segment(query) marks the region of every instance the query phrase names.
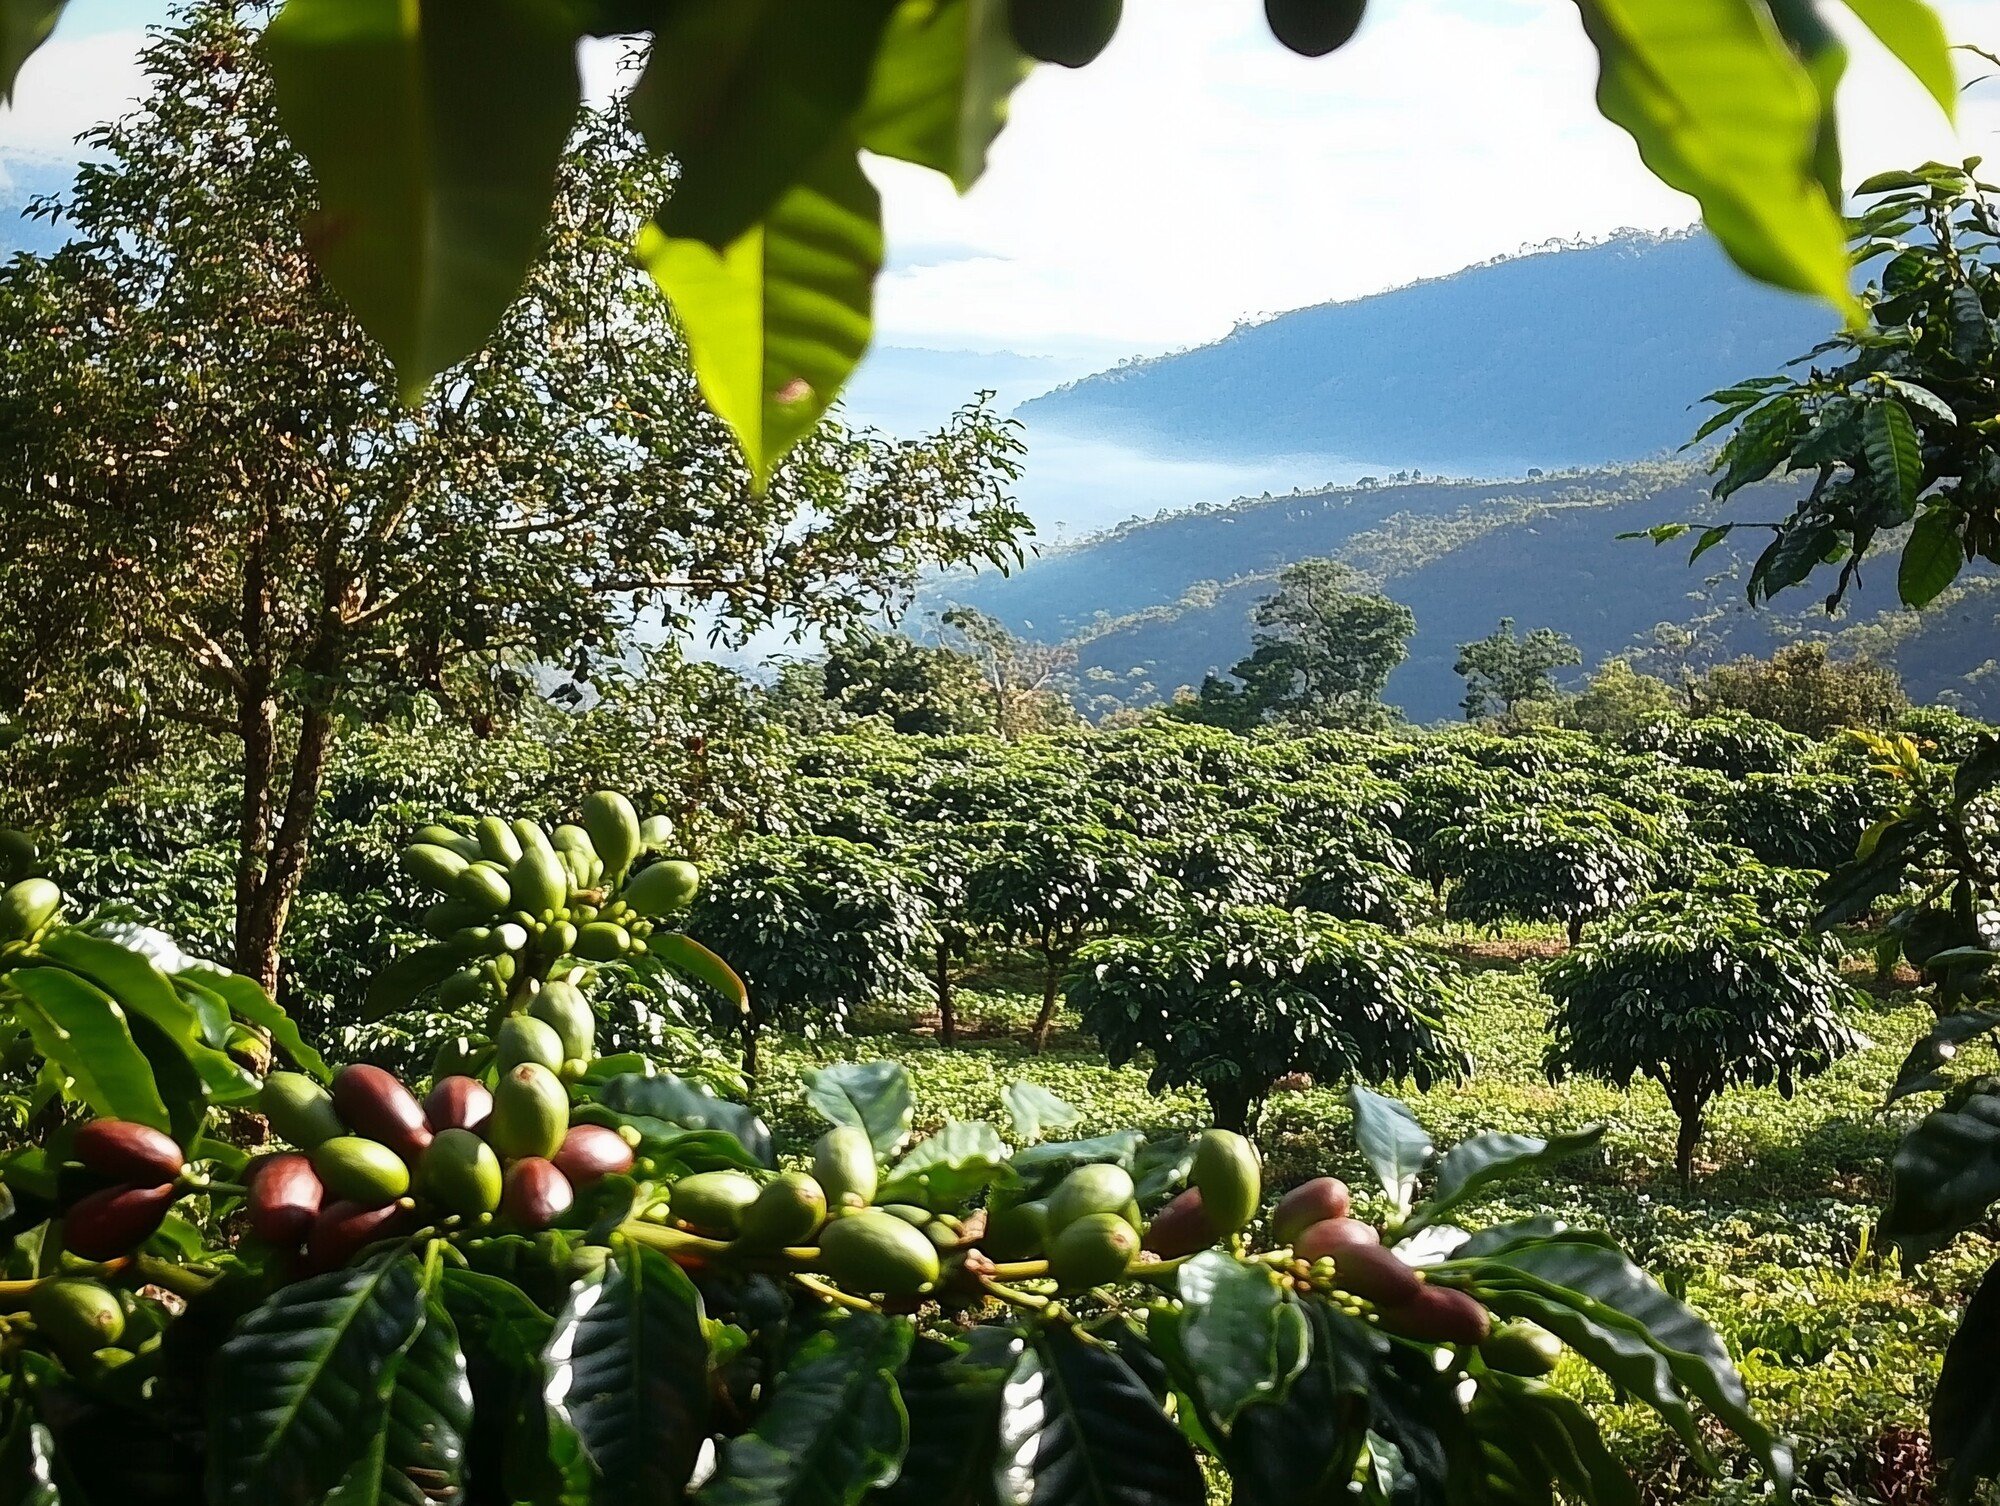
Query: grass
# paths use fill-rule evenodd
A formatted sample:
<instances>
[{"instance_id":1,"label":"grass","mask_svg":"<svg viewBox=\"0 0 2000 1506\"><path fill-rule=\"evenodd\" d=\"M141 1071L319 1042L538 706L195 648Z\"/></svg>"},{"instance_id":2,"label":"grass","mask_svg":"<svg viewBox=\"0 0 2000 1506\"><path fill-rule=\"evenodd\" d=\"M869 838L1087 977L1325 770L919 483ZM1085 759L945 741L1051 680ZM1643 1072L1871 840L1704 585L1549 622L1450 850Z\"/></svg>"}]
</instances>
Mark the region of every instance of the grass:
<instances>
[{"instance_id":1,"label":"grass","mask_svg":"<svg viewBox=\"0 0 2000 1506\"><path fill-rule=\"evenodd\" d=\"M1590 1080L1551 1085L1540 1071L1545 1004L1536 980L1556 933L1527 928L1495 940L1454 929L1430 936L1466 962L1472 1002L1462 1027L1477 1067L1467 1082L1404 1095L1441 1147L1482 1128L1547 1131L1603 1120L1609 1127L1601 1152L1479 1207L1472 1223L1544 1211L1613 1232L1636 1258L1720 1329L1768 1421L1797 1440L1803 1491L1815 1500L1926 1502L1924 1409L1963 1300L2000 1249L1990 1237L1968 1237L1912 1273L1872 1251L1870 1229L1886 1193L1886 1157L1924 1102L1881 1108L1894 1069L1931 1016L1909 993L1871 994L1856 1024L1872 1044L1784 1100L1776 1090L1734 1090L1712 1109L1694 1187L1683 1189L1671 1166L1675 1121L1660 1090L1646 1083L1625 1092ZM1193 1092L1152 1093L1142 1067L1113 1069L1069 1020L1044 1056L1030 1054L1024 1036L1038 1001L1028 975L1004 971L978 979L959 1000L969 1039L943 1050L923 1014L878 1009L862 1016L862 1032L842 1040L777 1043L761 1102L783 1144L802 1145L821 1128L802 1095L800 1073L833 1057L904 1062L915 1084L919 1133L952 1118L1004 1119L1000 1093L1016 1079L1042 1083L1084 1111L1079 1135L1126 1125L1185 1128L1206 1122L1206 1104ZM1570 1360L1558 1378L1604 1408L1609 1434L1654 1501L1731 1501L1762 1488L1741 1459L1726 1457L1724 1478L1706 1478L1641 1407L1618 1405L1596 1374ZM1339 1084L1276 1093L1259 1130L1271 1189L1329 1171L1363 1188L1366 1176L1351 1148Z\"/></svg>"}]
</instances>

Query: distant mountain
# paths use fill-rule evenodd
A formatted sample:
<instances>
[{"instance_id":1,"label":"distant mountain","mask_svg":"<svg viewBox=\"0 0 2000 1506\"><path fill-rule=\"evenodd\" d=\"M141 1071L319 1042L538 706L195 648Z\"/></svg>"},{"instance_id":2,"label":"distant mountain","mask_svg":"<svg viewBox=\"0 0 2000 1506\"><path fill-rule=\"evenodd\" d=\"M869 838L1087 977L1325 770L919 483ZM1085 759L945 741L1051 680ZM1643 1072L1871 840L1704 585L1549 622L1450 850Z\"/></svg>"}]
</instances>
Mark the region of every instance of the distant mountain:
<instances>
[{"instance_id":1,"label":"distant mountain","mask_svg":"<svg viewBox=\"0 0 2000 1506\"><path fill-rule=\"evenodd\" d=\"M1729 264L1705 232L1668 236L1629 233L1596 245L1533 252L1355 300L1290 311L1197 349L1133 362L1063 386L1020 406L1031 431L1119 442L1162 454L1216 458L1317 454L1399 467L1496 474L1621 462L1660 454L1680 445L1699 422L1693 408L1706 393L1743 376L1775 369L1828 334L1832 317L1824 305L1758 285Z\"/></svg>"},{"instance_id":2,"label":"distant mountain","mask_svg":"<svg viewBox=\"0 0 2000 1506\"><path fill-rule=\"evenodd\" d=\"M1342 559L1416 614L1410 658L1391 678L1386 698L1420 723L1455 717L1463 687L1452 669L1458 645L1491 632L1504 615L1525 629L1549 625L1576 639L1588 670L1611 655L1643 650L1659 623L1697 626L1697 663L1770 649L1800 635L1830 637L1836 652L1866 651L1897 667L1918 699L1955 698L1985 715L2000 715L2000 673L1987 659L2000 635L2000 578L1978 573L1920 617L1896 608L1893 562L1869 570L1839 618L1828 619L1812 591L1790 593L1778 608L1750 611L1739 580L1748 550L1715 549L1690 570L1685 549L1616 537L1660 522L1713 515L1703 476L1687 464L1647 464L1502 482L1427 482L1332 489L1205 508L1126 527L1038 559L1011 577L961 575L939 583L933 604L959 600L986 610L1027 636L1076 644L1082 696L1141 706L1233 665L1250 647L1250 613L1286 562L1320 554ZM1731 501L1729 516L1754 517L1782 512L1797 493L1772 483Z\"/></svg>"}]
</instances>

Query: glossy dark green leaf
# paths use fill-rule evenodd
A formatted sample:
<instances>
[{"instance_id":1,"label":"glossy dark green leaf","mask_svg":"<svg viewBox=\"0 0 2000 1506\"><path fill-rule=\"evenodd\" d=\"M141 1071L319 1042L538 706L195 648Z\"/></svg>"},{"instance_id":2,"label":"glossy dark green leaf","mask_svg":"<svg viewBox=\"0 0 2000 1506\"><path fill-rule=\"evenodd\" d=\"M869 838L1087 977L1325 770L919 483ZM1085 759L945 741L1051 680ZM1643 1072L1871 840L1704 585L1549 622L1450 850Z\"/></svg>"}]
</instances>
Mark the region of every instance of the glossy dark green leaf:
<instances>
[{"instance_id":1,"label":"glossy dark green leaf","mask_svg":"<svg viewBox=\"0 0 2000 1506\"><path fill-rule=\"evenodd\" d=\"M1198 1381L1204 1412L1225 1433L1246 1406L1281 1396L1307 1358L1306 1315L1267 1266L1244 1263L1217 1250L1196 1254L1177 1273L1182 1309L1171 1317L1178 1351Z\"/></svg>"},{"instance_id":2,"label":"glossy dark green leaf","mask_svg":"<svg viewBox=\"0 0 2000 1506\"><path fill-rule=\"evenodd\" d=\"M1573 1399L1545 1385L1491 1372L1482 1378L1469 1414L1488 1466L1503 1475L1512 1469L1523 1476L1514 1498L1547 1499L1551 1485L1561 1486L1568 1497L1598 1506L1640 1506L1637 1484L1606 1446L1592 1416Z\"/></svg>"},{"instance_id":3,"label":"glossy dark green leaf","mask_svg":"<svg viewBox=\"0 0 2000 1506\"><path fill-rule=\"evenodd\" d=\"M1556 1294L1603 1332L1617 1326L1640 1336L1664 1368L1666 1389L1701 1400L1765 1465L1781 1497L1790 1494L1792 1455L1754 1413L1741 1377L1717 1333L1695 1313L1670 1295L1620 1251L1601 1243L1559 1239L1541 1243L1524 1243L1482 1262L1482 1280L1497 1266L1521 1274ZM1569 1335L1540 1318L1534 1318L1569 1342ZM1671 1422L1684 1406L1661 1409ZM1659 1402L1632 1387L1658 1408Z\"/></svg>"},{"instance_id":4,"label":"glossy dark green leaf","mask_svg":"<svg viewBox=\"0 0 2000 1506\"><path fill-rule=\"evenodd\" d=\"M1894 398L1882 398L1868 404L1862 414L1863 448L1875 480L1907 508L1913 505L1921 488L1923 467L1920 438L1907 408Z\"/></svg>"},{"instance_id":5,"label":"glossy dark green leaf","mask_svg":"<svg viewBox=\"0 0 2000 1506\"><path fill-rule=\"evenodd\" d=\"M1037 1331L1007 1380L1000 1423L996 1495L1002 1506L1204 1506L1207 1491L1193 1449L1150 1390L1116 1353L1066 1327L1052 1326Z\"/></svg>"},{"instance_id":6,"label":"glossy dark green leaf","mask_svg":"<svg viewBox=\"0 0 2000 1506\"><path fill-rule=\"evenodd\" d=\"M1827 298L1853 318L1859 311L1848 285L1848 261L1840 204L1830 199L1819 175L1824 109L1809 69L1792 53L1760 0L1685 0L1669 7L1642 0L1579 0L1586 31L1600 58L1598 101L1601 112L1632 135L1647 166L1663 181L1700 201L1705 222L1737 263L1763 280Z\"/></svg>"},{"instance_id":7,"label":"glossy dark green leaf","mask_svg":"<svg viewBox=\"0 0 2000 1506\"><path fill-rule=\"evenodd\" d=\"M767 484L780 459L827 413L871 339L873 286L884 256L878 194L862 172L852 138L836 139L772 202L762 219L720 249L677 228L678 194L640 236L638 255L674 303L704 396L737 437L757 485Z\"/></svg>"},{"instance_id":8,"label":"glossy dark green leaf","mask_svg":"<svg viewBox=\"0 0 2000 1506\"><path fill-rule=\"evenodd\" d=\"M1990 1267L1966 1308L1947 1349L1930 1406L1930 1429L1933 1445L1945 1465L1940 1482L1948 1502L1971 1500L1983 1483L2000 1475L2000 1266Z\"/></svg>"},{"instance_id":9,"label":"glossy dark green leaf","mask_svg":"<svg viewBox=\"0 0 2000 1506\"><path fill-rule=\"evenodd\" d=\"M1315 1506L1345 1497L1368 1432L1375 1371L1390 1343L1380 1332L1317 1302L1306 1307L1310 1335L1306 1362L1283 1395L1245 1407L1223 1447L1238 1506Z\"/></svg>"},{"instance_id":10,"label":"glossy dark green leaf","mask_svg":"<svg viewBox=\"0 0 2000 1506\"><path fill-rule=\"evenodd\" d=\"M853 141L853 124L876 70L877 54L898 0L854 0L839 6L802 8L783 0L686 0L654 11L654 38L645 71L631 95L632 117L654 150L672 158L680 167L669 210L669 232L723 252L770 218L775 208L837 143Z\"/></svg>"},{"instance_id":11,"label":"glossy dark green leaf","mask_svg":"<svg viewBox=\"0 0 2000 1506\"><path fill-rule=\"evenodd\" d=\"M320 1054L305 1042L297 1025L254 979L238 974L215 969L197 968L180 975L182 979L196 983L222 997L233 1016L263 1031L298 1069L324 1081L330 1077L330 1071Z\"/></svg>"},{"instance_id":12,"label":"glossy dark green leaf","mask_svg":"<svg viewBox=\"0 0 2000 1506\"><path fill-rule=\"evenodd\" d=\"M224 1105L244 1102L256 1096L260 1081L252 1074L206 1041L199 1016L168 979L140 955L113 942L70 927L51 934L43 943L43 955L89 980L119 1002L129 1016L143 1016L193 1069L207 1098Z\"/></svg>"},{"instance_id":13,"label":"glossy dark green leaf","mask_svg":"<svg viewBox=\"0 0 2000 1506\"><path fill-rule=\"evenodd\" d=\"M707 1343L699 1294L676 1264L648 1250L627 1247L600 1274L578 1283L555 1323L545 1351L547 1403L559 1421L574 1432L598 1480L597 1500L607 1506L641 1506L678 1499L690 1478L707 1432L709 1403Z\"/></svg>"},{"instance_id":14,"label":"glossy dark green leaf","mask_svg":"<svg viewBox=\"0 0 2000 1506\"><path fill-rule=\"evenodd\" d=\"M248 1506L308 1506L323 1500L344 1477L357 1457L378 1446L388 1424L388 1403L400 1360L422 1330L425 1308L420 1265L404 1253L322 1275L282 1289L246 1316L216 1355L210 1400L209 1494L213 1501Z\"/></svg>"},{"instance_id":15,"label":"glossy dark green leaf","mask_svg":"<svg viewBox=\"0 0 2000 1506\"><path fill-rule=\"evenodd\" d=\"M1021 1351L1023 1338L1013 1329L982 1324L946 1340L919 1334L896 1381L909 1419L909 1445L897 1478L870 1498L887 1506L993 1506L995 1460L1003 1387Z\"/></svg>"},{"instance_id":16,"label":"glossy dark green leaf","mask_svg":"<svg viewBox=\"0 0 2000 1506\"><path fill-rule=\"evenodd\" d=\"M20 68L28 58L51 34L68 0L0 0L0 105L10 104Z\"/></svg>"},{"instance_id":17,"label":"glossy dark green leaf","mask_svg":"<svg viewBox=\"0 0 2000 1506\"><path fill-rule=\"evenodd\" d=\"M861 144L869 151L928 167L949 177L962 193L984 173L989 147L1006 121L1009 96L1034 65L1014 43L1007 19L1007 0L901 0L892 16L858 125Z\"/></svg>"},{"instance_id":18,"label":"glossy dark green leaf","mask_svg":"<svg viewBox=\"0 0 2000 1506\"><path fill-rule=\"evenodd\" d=\"M1432 1197L1419 1206L1405 1226L1405 1232L1431 1224L1499 1183L1588 1150L1600 1142L1607 1127L1601 1124L1549 1138L1498 1131L1478 1133L1452 1147L1438 1162L1436 1184Z\"/></svg>"},{"instance_id":19,"label":"glossy dark green leaf","mask_svg":"<svg viewBox=\"0 0 2000 1506\"><path fill-rule=\"evenodd\" d=\"M914 1117L914 1100L907 1071L893 1060L858 1063L839 1063L808 1071L804 1078L807 1101L832 1124L858 1127L867 1132L879 1158L895 1154L908 1141Z\"/></svg>"},{"instance_id":20,"label":"glossy dark green leaf","mask_svg":"<svg viewBox=\"0 0 2000 1506\"><path fill-rule=\"evenodd\" d=\"M1880 1235L1900 1249L1907 1260L1919 1261L1982 1218L2000 1194L2000 1095L1974 1091L1958 1103L1931 1112L1903 1137L1891 1159L1891 1195L1880 1221Z\"/></svg>"},{"instance_id":21,"label":"glossy dark green leaf","mask_svg":"<svg viewBox=\"0 0 2000 1506\"><path fill-rule=\"evenodd\" d=\"M1898 568L1898 592L1903 604L1914 609L1928 605L1956 580L1966 560L1956 516L1947 510L1934 508L1920 515L1905 545Z\"/></svg>"},{"instance_id":22,"label":"glossy dark green leaf","mask_svg":"<svg viewBox=\"0 0 2000 1506\"><path fill-rule=\"evenodd\" d=\"M667 1073L650 1076L631 1072L608 1079L598 1091L598 1100L615 1112L652 1119L687 1130L719 1130L733 1135L758 1162L769 1167L776 1164L771 1132L763 1120L746 1106L720 1098L704 1086Z\"/></svg>"},{"instance_id":23,"label":"glossy dark green leaf","mask_svg":"<svg viewBox=\"0 0 2000 1506\"><path fill-rule=\"evenodd\" d=\"M592 1474L573 1433L544 1404L542 1355L554 1321L514 1284L484 1273L448 1268L440 1277L438 1293L459 1333L473 1399L472 1426L466 1435L466 1469L475 1484L506 1479L520 1498L557 1506L587 1506Z\"/></svg>"},{"instance_id":24,"label":"glossy dark green leaf","mask_svg":"<svg viewBox=\"0 0 2000 1506\"><path fill-rule=\"evenodd\" d=\"M951 1121L919 1143L884 1175L877 1193L877 1202L907 1202L942 1210L960 1204L993 1183L1007 1162L1008 1148L993 1125L982 1121Z\"/></svg>"},{"instance_id":25,"label":"glossy dark green leaf","mask_svg":"<svg viewBox=\"0 0 2000 1506\"><path fill-rule=\"evenodd\" d=\"M473 1419L473 1401L466 1360L461 1350L457 1329L445 1307L434 1297L428 1304L422 1329L398 1365L383 1440L383 1466L378 1500L385 1506L425 1506L458 1498L465 1488L467 1442Z\"/></svg>"},{"instance_id":26,"label":"glossy dark green leaf","mask_svg":"<svg viewBox=\"0 0 2000 1506\"><path fill-rule=\"evenodd\" d=\"M909 1353L913 1329L908 1320L859 1312L831 1322L800 1345L772 1385L764 1408L749 1432L724 1443L716 1471L694 1496L701 1506L852 1506L870 1491L894 1481L908 1441L908 1421L895 1377Z\"/></svg>"},{"instance_id":27,"label":"glossy dark green leaf","mask_svg":"<svg viewBox=\"0 0 2000 1506\"><path fill-rule=\"evenodd\" d=\"M311 236L315 260L394 363L406 394L418 392L432 377L479 348L516 295L543 242L561 153L580 106L575 16L562 0L288 0L266 29L266 48L283 124L315 169L322 209Z\"/></svg>"},{"instance_id":28,"label":"glossy dark green leaf","mask_svg":"<svg viewBox=\"0 0 2000 1506\"><path fill-rule=\"evenodd\" d=\"M6 975L6 983L16 996L15 1013L33 1037L36 1049L69 1079L73 1093L100 1116L132 1120L164 1131L170 1129L170 1116L160 1096L151 1065L133 1037L123 1010L103 990L60 967L17 968Z\"/></svg>"},{"instance_id":29,"label":"glossy dark green leaf","mask_svg":"<svg viewBox=\"0 0 2000 1506\"><path fill-rule=\"evenodd\" d=\"M1398 1101L1356 1084L1349 1088L1346 1097L1353 1116L1356 1145L1400 1215L1409 1210L1419 1176L1435 1157L1435 1147L1430 1137L1406 1106Z\"/></svg>"}]
</instances>

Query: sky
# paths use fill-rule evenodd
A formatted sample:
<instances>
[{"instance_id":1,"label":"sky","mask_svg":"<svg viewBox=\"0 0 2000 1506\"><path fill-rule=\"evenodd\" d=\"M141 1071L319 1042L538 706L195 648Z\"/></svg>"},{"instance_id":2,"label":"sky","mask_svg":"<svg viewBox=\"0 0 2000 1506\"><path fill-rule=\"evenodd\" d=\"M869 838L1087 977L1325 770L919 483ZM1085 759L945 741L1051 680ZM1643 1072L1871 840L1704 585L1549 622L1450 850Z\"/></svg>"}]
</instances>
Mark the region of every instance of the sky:
<instances>
[{"instance_id":1,"label":"sky","mask_svg":"<svg viewBox=\"0 0 2000 1506\"><path fill-rule=\"evenodd\" d=\"M1019 91L985 178L962 198L939 177L889 161L869 164L884 195L891 261L878 289L878 342L846 402L850 415L904 434L934 423L981 385L996 389L1003 407L1124 358L1196 345L1273 312L1377 291L1554 240L1601 237L1623 227L1666 229L1691 223L1695 207L1645 172L1630 141L1593 109L1594 59L1569 0L1377 0L1352 44L1327 59L1297 59L1268 36L1257 0L1129 0L1117 39L1087 70L1038 69ZM73 160L75 132L122 107L139 85L133 57L146 24L164 15L164 0L73 0L56 37L26 66L12 111L0 112L0 187L11 164ZM1968 95L1956 137L1924 94L1832 3L1855 55L1842 102L1849 182L1881 168L2000 147L2000 84ZM1089 527L1129 512L1314 479L1281 466L1216 474L1095 451L1038 456L1023 495L1047 523ZM2000 47L2000 0L1941 0L1953 37ZM601 45L584 58L594 93L611 87L614 51ZM1119 498L1106 517L1087 512L1105 494Z\"/></svg>"},{"instance_id":2,"label":"sky","mask_svg":"<svg viewBox=\"0 0 2000 1506\"><path fill-rule=\"evenodd\" d=\"M1039 68L1019 93L985 179L962 199L941 178L891 162L871 166L884 194L893 262L879 292L878 321L886 343L932 349L1005 350L1067 365L1199 343L1226 333L1236 320L1381 289L1551 239L1689 223L1693 206L1644 172L1629 141L1592 108L1593 60L1571 4L1551 0L1379 0L1349 47L1319 61L1293 57L1267 35L1256 0L1130 0L1118 38L1084 71ZM74 0L54 40L26 67L14 108L0 114L0 173L12 158L67 158L75 133L132 97L138 78L132 59L144 25L165 13L160 0ZM1843 100L1851 176L1925 156L1976 150L2000 128L2000 89L1974 92L1956 144L1935 109L1856 31L1855 62ZM2000 0L1946 0L1942 7L1955 38L2000 45ZM601 57L588 70L600 82L609 72Z\"/></svg>"}]
</instances>

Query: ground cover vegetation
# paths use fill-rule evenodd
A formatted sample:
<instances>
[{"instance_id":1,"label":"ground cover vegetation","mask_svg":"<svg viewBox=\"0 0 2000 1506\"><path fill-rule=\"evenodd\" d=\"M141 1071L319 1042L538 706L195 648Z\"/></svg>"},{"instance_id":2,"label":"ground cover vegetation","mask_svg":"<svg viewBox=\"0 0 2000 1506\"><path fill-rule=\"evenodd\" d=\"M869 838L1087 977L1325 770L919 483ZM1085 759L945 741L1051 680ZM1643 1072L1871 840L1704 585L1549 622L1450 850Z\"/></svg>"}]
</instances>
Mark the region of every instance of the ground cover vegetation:
<instances>
[{"instance_id":1,"label":"ground cover vegetation","mask_svg":"<svg viewBox=\"0 0 2000 1506\"><path fill-rule=\"evenodd\" d=\"M1208 1123L1254 1133L1272 1190L1333 1174L1359 1189L1368 1177L1351 1089L1373 1087L1405 1098L1440 1145L1496 1125L1536 1146L1608 1124L1535 1185L1496 1191L1508 1215L1610 1229L1714 1324L1742 1369L1749 1395L1782 1431L1797 1437L1804 1489L1826 1499L1895 1497L1930 1467L1925 1403L1986 1245L1982 1220L1920 1270L1875 1253L1888 1159L1912 1106L1877 1112L1904 1057L1935 1029L1915 960L1933 940L1875 952L1873 919L1906 937L1896 906L1922 899L1900 886L1828 934L1813 931L1821 871L1760 859L1741 830L1795 832L1795 848L1847 854L1909 802L1882 750L1900 744L1845 731L1822 741L1740 718L1688 717L1618 740L1559 728L1245 734L1160 720L1009 740L896 734L883 717L805 734L761 714L765 694L669 666L590 710L547 706L518 731L482 739L445 718L378 724L342 743L331 785L346 815L306 876L297 980L280 980L303 1025L297 1049L427 1083L482 1072L510 1004L504 929L465 908L465 869L491 864L480 808L534 809L557 857L576 850L583 801L603 769L646 769L638 808L673 812L671 848L699 861L689 904L613 935L593 916L572 954L526 945L516 966L582 983L594 1052L557 1058L582 1122L638 1115L748 1137L796 1171L824 1126L818 1110L834 1100L865 1120L871 1084L907 1077L911 1125L935 1133L955 1190L934 1212L937 1238L984 1250L972 1215L1000 1210L998 1166L1038 1137L1089 1147L1144 1185L1141 1142L1179 1145ZM37 825L33 858L99 939L133 935L125 917L212 914L228 886L226 802L172 806L198 783L184 757L109 801L93 790L72 819ZM1569 945L1572 867L1488 873L1460 840L1469 823L1598 834L1632 859L1623 881L1593 895ZM1759 1489L1754 1444L1727 1444L1723 1482L1707 1480L1670 1417L1663 1425L1620 1401L1604 1414L1610 1459L1677 1499ZM35 1141L88 1122L23 1048L14 1122ZM705 736L663 727L636 759L628 742L659 710L708 679L713 719ZM1912 712L1918 769L1979 749L1977 727ZM1565 1358L1553 1373L1556 1395L1601 1405L1628 1393ZM910 1367L932 1330L905 1357L870 1351L876 1377L898 1373L909 1421L907 1468L922 1436ZM40 1236L20 1278L101 1273ZM145 1257L238 1268L217 1249L155 1235ZM758 1193L774 1172L730 1161L686 1163L664 1175L732 1172ZM1395 1228L1398 1179L1356 1205L1373 1225ZM1088 1313L1037 1272L1000 1285ZM238 1018L241 1055L299 1064ZM1167 1216L1169 1185L1143 1196L1134 1242ZM1220 1455L1241 1500L1284 1499ZM583 1195L557 1220L587 1236L603 1208ZM684 933L707 950L657 958L655 936ZM96 1395L95 1359L58 1384ZM525 1231L464 1234L522 1252ZM446 855L414 860L405 849L420 832ZM941 1004L955 1014L954 1045L941 1039Z\"/></svg>"}]
</instances>

